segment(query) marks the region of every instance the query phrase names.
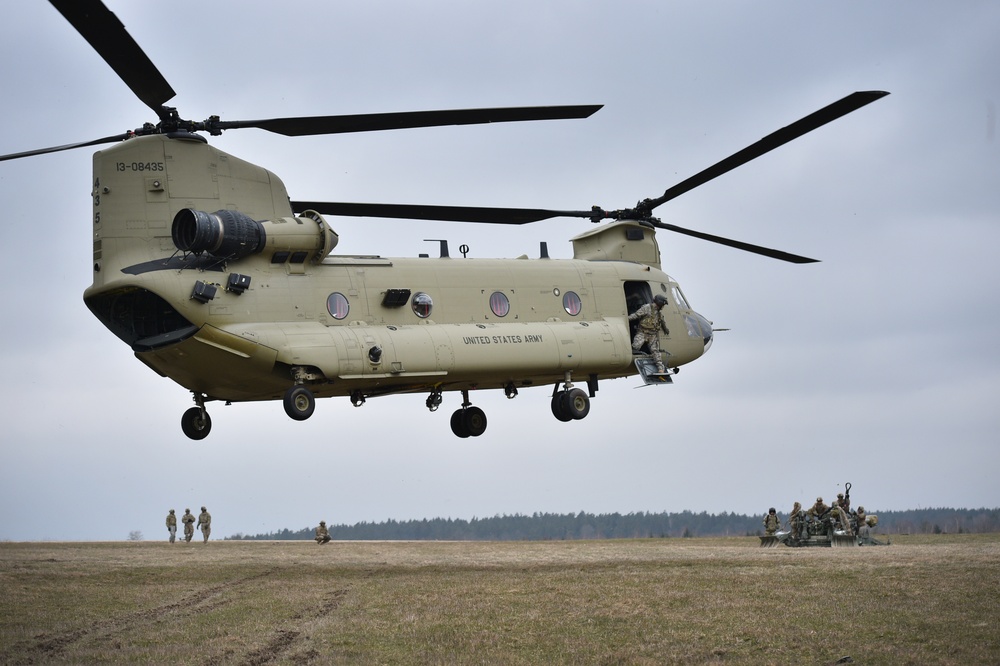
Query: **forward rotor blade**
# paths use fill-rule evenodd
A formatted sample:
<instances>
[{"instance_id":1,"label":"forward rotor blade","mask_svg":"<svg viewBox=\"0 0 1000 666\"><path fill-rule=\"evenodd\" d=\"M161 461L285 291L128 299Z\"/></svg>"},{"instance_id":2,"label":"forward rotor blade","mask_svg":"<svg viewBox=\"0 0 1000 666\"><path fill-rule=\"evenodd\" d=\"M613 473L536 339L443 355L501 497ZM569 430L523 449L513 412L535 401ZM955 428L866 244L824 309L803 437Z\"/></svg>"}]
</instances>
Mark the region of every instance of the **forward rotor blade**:
<instances>
[{"instance_id":1,"label":"forward rotor blade","mask_svg":"<svg viewBox=\"0 0 1000 666\"><path fill-rule=\"evenodd\" d=\"M594 218L595 211L562 211L543 209L449 206L404 204L291 201L293 212L300 214L311 209L322 214L352 217L368 217L505 224L519 225L557 217L571 217ZM780 260L796 263L814 263L818 260L723 237L696 231L650 219L648 223L659 229L667 230Z\"/></svg>"},{"instance_id":2,"label":"forward rotor blade","mask_svg":"<svg viewBox=\"0 0 1000 666\"><path fill-rule=\"evenodd\" d=\"M131 136L128 132L122 134L106 137L85 142L76 143L10 154L0 156L0 161L5 161L38 155L57 152L108 143L114 143L122 141Z\"/></svg>"},{"instance_id":3,"label":"forward rotor blade","mask_svg":"<svg viewBox=\"0 0 1000 666\"><path fill-rule=\"evenodd\" d=\"M161 106L175 96L175 92L113 13L99 0L50 0L51 3L101 56L141 101L162 117Z\"/></svg>"},{"instance_id":4,"label":"forward rotor blade","mask_svg":"<svg viewBox=\"0 0 1000 666\"><path fill-rule=\"evenodd\" d=\"M540 209L452 206L401 204L291 201L291 205L294 213L301 213L307 210L314 210L322 214L352 217L369 217L504 224L519 225L557 217L590 217L593 213L589 211L559 211Z\"/></svg>"},{"instance_id":5,"label":"forward rotor blade","mask_svg":"<svg viewBox=\"0 0 1000 666\"><path fill-rule=\"evenodd\" d=\"M883 91L866 91L853 93L765 137L757 142L670 188L659 198L649 200L650 210L715 178L830 122L856 110L889 94Z\"/></svg>"},{"instance_id":6,"label":"forward rotor blade","mask_svg":"<svg viewBox=\"0 0 1000 666\"><path fill-rule=\"evenodd\" d=\"M799 264L820 262L819 260L789 253L723 237L695 231L674 225L653 220L651 223L658 228L686 235L772 258Z\"/></svg>"},{"instance_id":7,"label":"forward rotor blade","mask_svg":"<svg viewBox=\"0 0 1000 666\"><path fill-rule=\"evenodd\" d=\"M440 126L559 119L572 119L587 118L604 105L579 105L571 106L516 107L367 114L268 119L244 121L216 121L215 126L221 130L243 128L257 128L288 136L298 136L345 133Z\"/></svg>"}]
</instances>

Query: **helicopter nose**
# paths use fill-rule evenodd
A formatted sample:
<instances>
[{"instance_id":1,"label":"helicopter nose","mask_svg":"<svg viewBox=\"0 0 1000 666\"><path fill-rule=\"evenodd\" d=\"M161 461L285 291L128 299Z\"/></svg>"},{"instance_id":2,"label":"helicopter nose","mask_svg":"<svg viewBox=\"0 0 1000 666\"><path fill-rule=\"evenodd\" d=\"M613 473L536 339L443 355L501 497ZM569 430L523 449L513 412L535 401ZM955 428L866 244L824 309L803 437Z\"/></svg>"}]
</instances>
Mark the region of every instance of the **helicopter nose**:
<instances>
[{"instance_id":1,"label":"helicopter nose","mask_svg":"<svg viewBox=\"0 0 1000 666\"><path fill-rule=\"evenodd\" d=\"M701 330L704 344L704 352L707 352L711 347L714 337L714 331L711 323L708 319L698 313L694 313L694 316Z\"/></svg>"}]
</instances>

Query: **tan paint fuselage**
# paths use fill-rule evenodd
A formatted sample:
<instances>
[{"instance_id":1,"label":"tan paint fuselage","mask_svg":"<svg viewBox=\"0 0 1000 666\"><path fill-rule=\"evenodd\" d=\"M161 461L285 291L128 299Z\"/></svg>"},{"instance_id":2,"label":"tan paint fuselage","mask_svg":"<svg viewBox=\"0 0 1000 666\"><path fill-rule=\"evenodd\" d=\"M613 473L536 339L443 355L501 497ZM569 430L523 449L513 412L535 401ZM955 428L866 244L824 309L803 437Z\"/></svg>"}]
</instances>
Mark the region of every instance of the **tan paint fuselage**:
<instances>
[{"instance_id":1,"label":"tan paint fuselage","mask_svg":"<svg viewBox=\"0 0 1000 666\"><path fill-rule=\"evenodd\" d=\"M94 281L84 298L100 319L128 343L145 364L188 389L214 399L235 401L279 399L298 376L317 397L548 385L568 378L583 381L635 375L628 318L637 293L668 295L665 319L671 334L660 337L672 368L702 356L709 338L689 325L694 313L675 297L680 289L660 268L654 232L633 222L616 222L574 239L575 259L392 258L330 255L337 237L320 215L293 216L283 183L273 173L224 153L197 139L156 136L129 140L94 155ZM267 247L240 259L206 262L178 251L171 234L173 216L185 209L203 211L234 210L266 223ZM234 273L248 283L244 290L225 288ZM215 288L211 298L192 297L198 285ZM416 294L425 294L431 304L413 307ZM403 293L405 298L391 300L389 293ZM171 336L171 326L187 332Z\"/></svg>"}]
</instances>

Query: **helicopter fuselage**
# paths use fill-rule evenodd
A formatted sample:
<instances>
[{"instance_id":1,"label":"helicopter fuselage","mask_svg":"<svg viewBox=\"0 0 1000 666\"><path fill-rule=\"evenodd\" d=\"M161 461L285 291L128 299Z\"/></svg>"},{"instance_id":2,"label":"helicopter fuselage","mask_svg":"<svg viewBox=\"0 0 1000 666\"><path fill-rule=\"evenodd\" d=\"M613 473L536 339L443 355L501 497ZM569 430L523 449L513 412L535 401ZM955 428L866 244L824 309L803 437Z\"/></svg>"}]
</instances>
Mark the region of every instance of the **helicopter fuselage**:
<instances>
[{"instance_id":1,"label":"helicopter fuselage","mask_svg":"<svg viewBox=\"0 0 1000 666\"><path fill-rule=\"evenodd\" d=\"M654 230L637 222L617 221L574 238L575 259L472 259L443 256L400 258L331 255L338 237L319 213L293 214L283 182L273 173L215 149L196 134L138 136L94 155L94 283L83 296L88 306L146 365L206 400L245 401L281 399L294 385L306 386L316 397L351 396L357 405L366 397L399 392L431 392L502 388L510 395L520 387L586 380L592 398L599 380L637 374L628 314L660 293L669 299L663 313L669 332L660 339L670 369L695 360L705 352L712 340L711 324L689 308L676 282L660 269Z\"/></svg>"}]
</instances>

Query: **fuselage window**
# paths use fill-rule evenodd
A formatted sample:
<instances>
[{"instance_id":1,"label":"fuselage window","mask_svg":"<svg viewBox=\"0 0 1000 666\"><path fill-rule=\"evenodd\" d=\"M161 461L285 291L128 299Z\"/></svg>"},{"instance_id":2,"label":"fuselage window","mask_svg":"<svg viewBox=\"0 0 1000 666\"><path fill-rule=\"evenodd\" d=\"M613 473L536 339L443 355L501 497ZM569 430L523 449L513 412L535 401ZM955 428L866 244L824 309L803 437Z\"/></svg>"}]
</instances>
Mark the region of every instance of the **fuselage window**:
<instances>
[{"instance_id":1,"label":"fuselage window","mask_svg":"<svg viewBox=\"0 0 1000 666\"><path fill-rule=\"evenodd\" d=\"M574 291L567 291L563 298L563 306L566 312L571 315L574 316L578 315L582 309L582 302L579 296Z\"/></svg>"},{"instance_id":2,"label":"fuselage window","mask_svg":"<svg viewBox=\"0 0 1000 666\"><path fill-rule=\"evenodd\" d=\"M505 294L501 292L493 292L490 297L490 308L494 315L498 317L504 317L509 313L510 307L509 301Z\"/></svg>"},{"instance_id":3,"label":"fuselage window","mask_svg":"<svg viewBox=\"0 0 1000 666\"><path fill-rule=\"evenodd\" d=\"M341 293L335 292L330 294L327 300L327 309L331 316L337 320L341 320L347 317L350 308L347 298Z\"/></svg>"},{"instance_id":4,"label":"fuselage window","mask_svg":"<svg viewBox=\"0 0 1000 666\"><path fill-rule=\"evenodd\" d=\"M420 318L426 318L431 314L433 303L431 296L423 292L417 292L412 299L411 304L413 312Z\"/></svg>"}]
</instances>

